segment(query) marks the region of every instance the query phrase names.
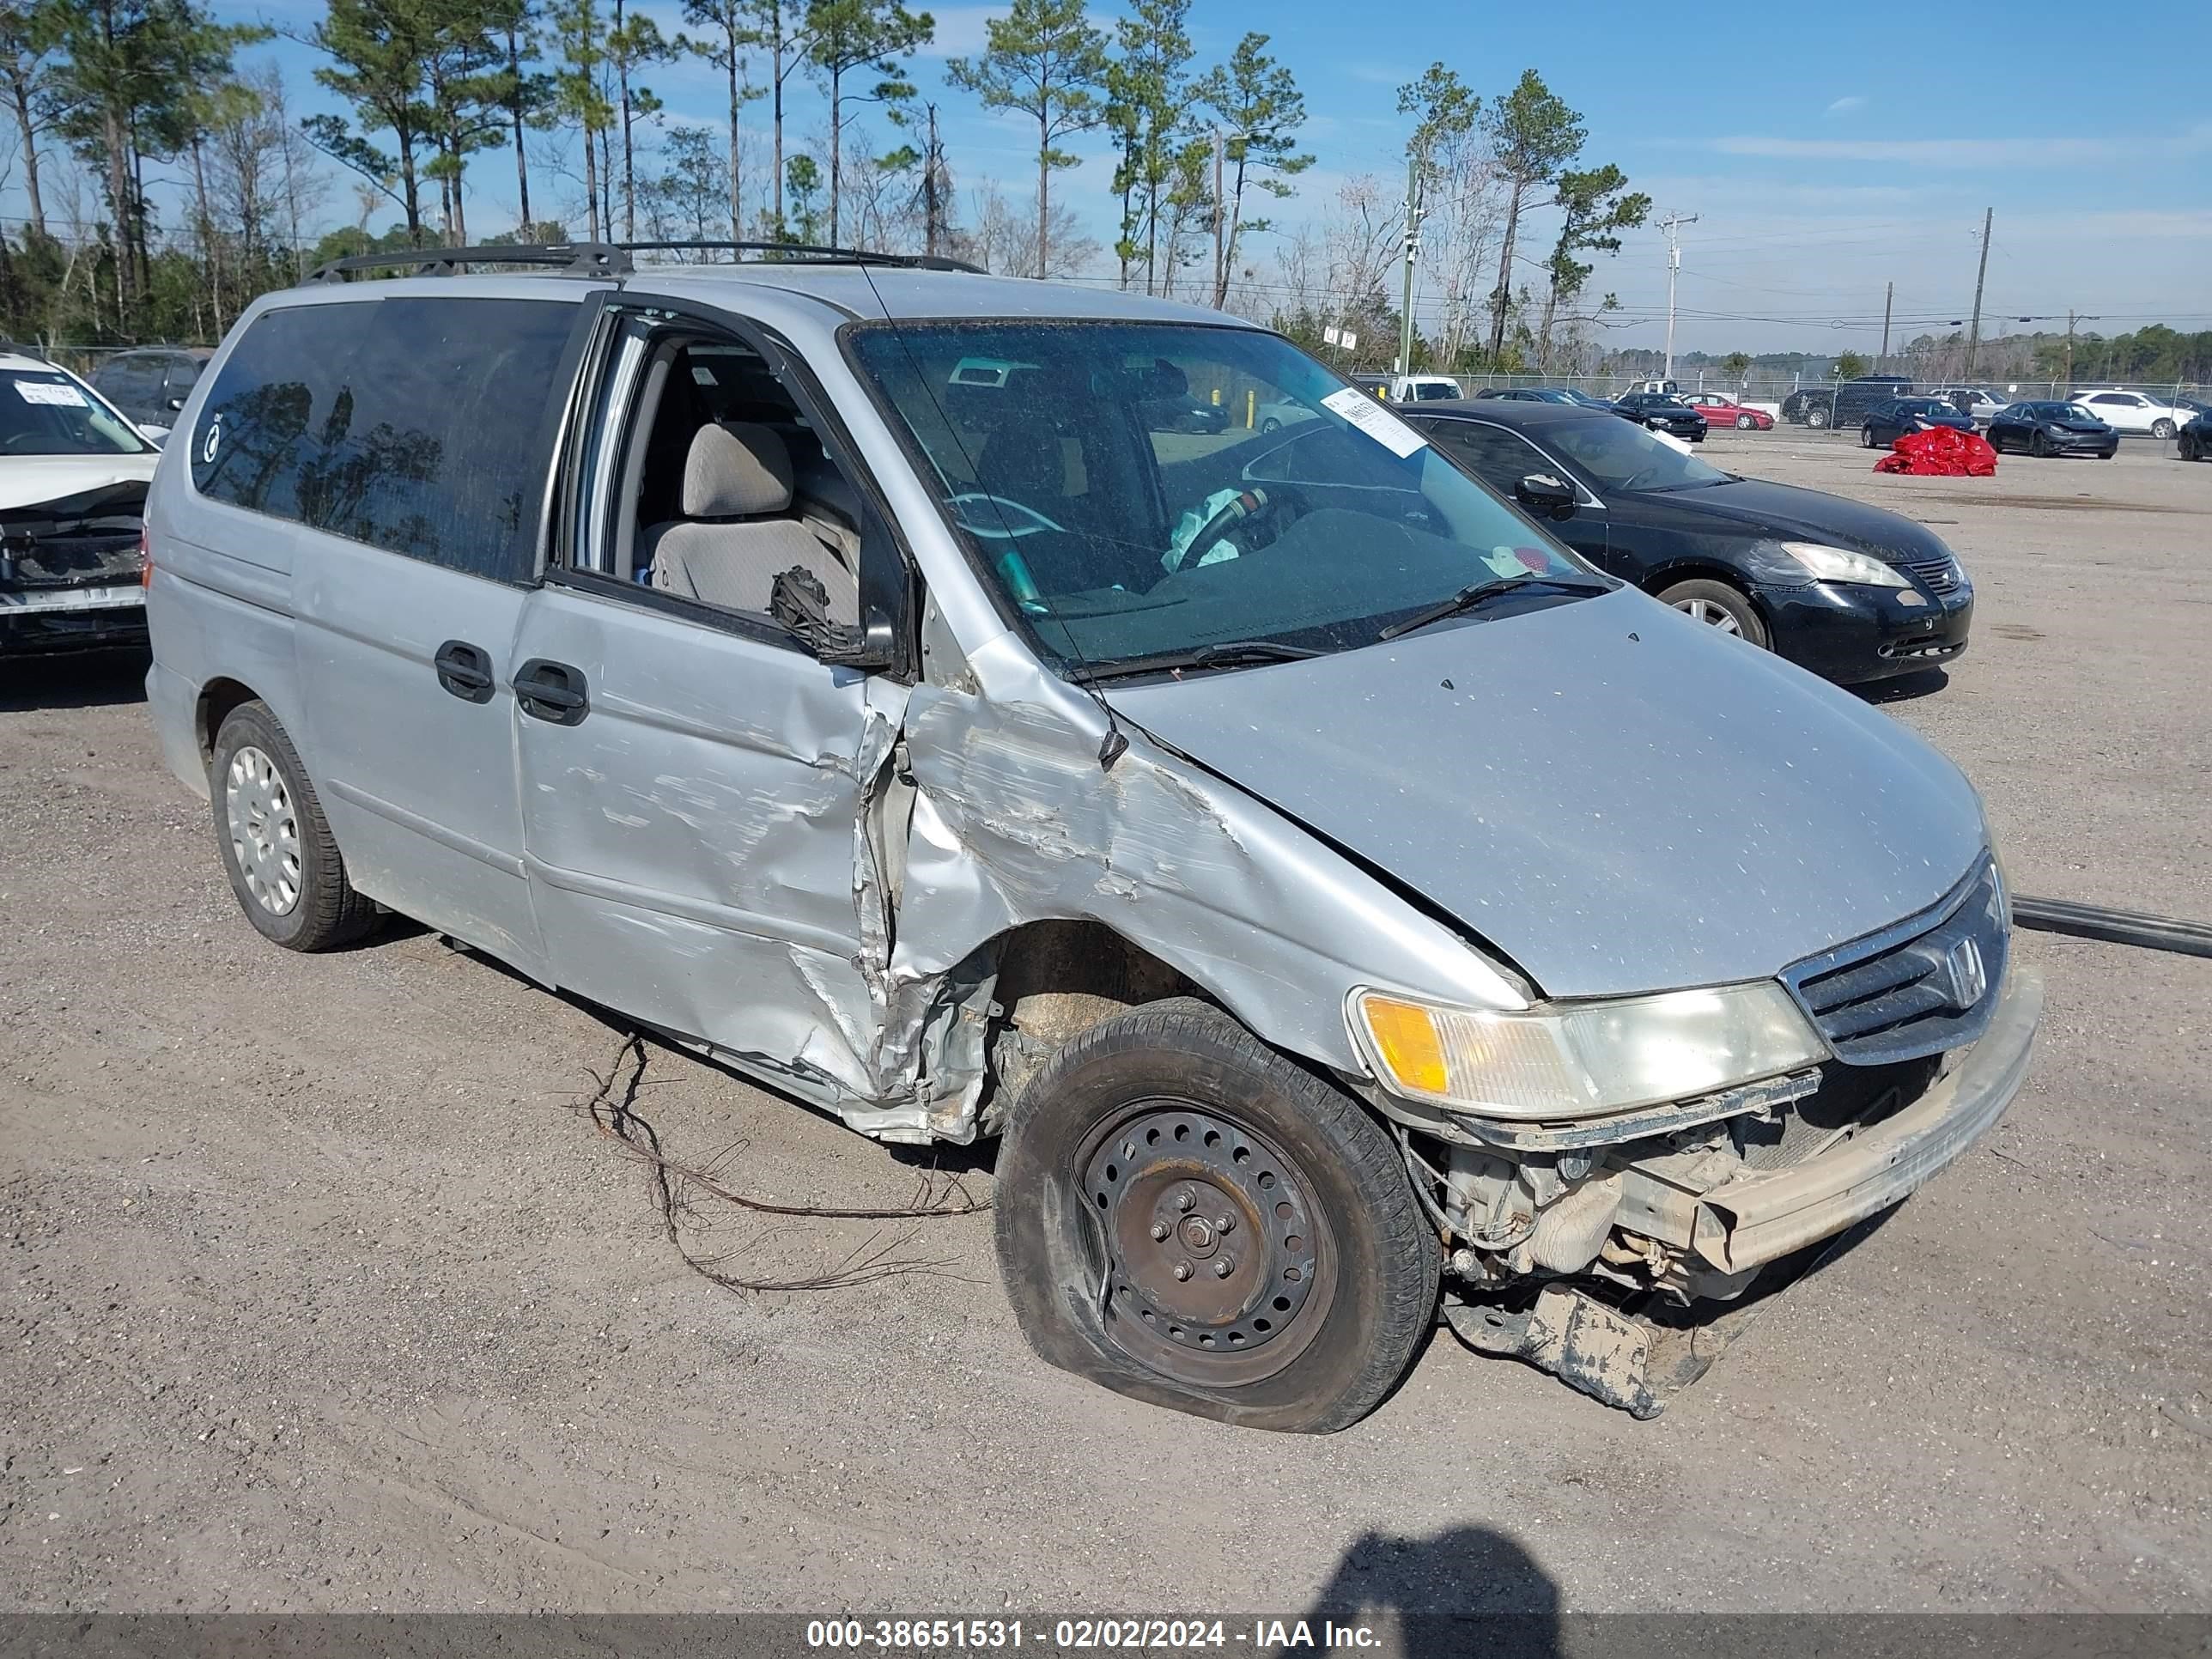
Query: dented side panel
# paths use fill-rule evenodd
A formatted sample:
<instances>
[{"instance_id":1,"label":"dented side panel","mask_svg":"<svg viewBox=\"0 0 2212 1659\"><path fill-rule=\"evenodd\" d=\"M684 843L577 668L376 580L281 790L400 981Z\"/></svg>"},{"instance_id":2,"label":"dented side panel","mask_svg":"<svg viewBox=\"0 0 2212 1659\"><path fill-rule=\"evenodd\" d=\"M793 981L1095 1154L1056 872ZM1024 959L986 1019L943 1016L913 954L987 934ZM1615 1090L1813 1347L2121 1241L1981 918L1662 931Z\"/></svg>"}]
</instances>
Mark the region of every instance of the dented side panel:
<instances>
[{"instance_id":1,"label":"dented side panel","mask_svg":"<svg viewBox=\"0 0 2212 1659\"><path fill-rule=\"evenodd\" d=\"M590 712L573 726L515 715L527 870L556 982L672 1032L696 1038L823 1103L870 1103L909 1091L878 1070L888 934L865 820L888 763L899 691L758 639L582 590L550 586L530 596L508 670L543 657L583 671Z\"/></svg>"},{"instance_id":2,"label":"dented side panel","mask_svg":"<svg viewBox=\"0 0 2212 1659\"><path fill-rule=\"evenodd\" d=\"M952 684L917 686L909 701L904 736L915 793L891 976L901 986L927 982L1013 926L1044 919L1096 920L1185 974L1272 1042L1333 1066L1364 1070L1344 1026L1344 999L1355 983L1380 984L1475 1006L1522 1006L1520 990L1455 936L1273 811L1122 726L1131 746L1108 768L1099 760L1106 717L1097 705L1003 639L981 651Z\"/></svg>"}]
</instances>

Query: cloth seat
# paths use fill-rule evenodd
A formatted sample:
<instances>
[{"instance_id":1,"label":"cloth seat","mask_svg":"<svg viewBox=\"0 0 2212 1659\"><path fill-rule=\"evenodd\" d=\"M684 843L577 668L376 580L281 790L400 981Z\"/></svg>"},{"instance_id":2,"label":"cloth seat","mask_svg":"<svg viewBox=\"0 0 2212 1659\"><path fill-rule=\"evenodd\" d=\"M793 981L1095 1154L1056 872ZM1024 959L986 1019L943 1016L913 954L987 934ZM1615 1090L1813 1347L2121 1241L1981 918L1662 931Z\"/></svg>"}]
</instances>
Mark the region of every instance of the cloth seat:
<instances>
[{"instance_id":1,"label":"cloth seat","mask_svg":"<svg viewBox=\"0 0 2212 1659\"><path fill-rule=\"evenodd\" d=\"M643 548L655 588L725 608L767 614L775 578L796 565L823 581L833 620L851 625L859 619L855 572L809 526L791 516L793 471L787 447L774 428L752 422L704 425L694 436L688 452L680 497L682 517L647 530Z\"/></svg>"}]
</instances>

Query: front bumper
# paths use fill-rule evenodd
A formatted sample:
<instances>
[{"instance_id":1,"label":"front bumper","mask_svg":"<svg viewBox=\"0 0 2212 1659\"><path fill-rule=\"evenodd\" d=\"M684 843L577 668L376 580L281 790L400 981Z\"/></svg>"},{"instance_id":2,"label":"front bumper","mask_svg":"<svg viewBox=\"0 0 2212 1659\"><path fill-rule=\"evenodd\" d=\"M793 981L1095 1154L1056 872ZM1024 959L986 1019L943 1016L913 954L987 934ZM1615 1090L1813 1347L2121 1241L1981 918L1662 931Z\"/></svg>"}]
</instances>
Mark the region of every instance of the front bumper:
<instances>
[{"instance_id":1,"label":"front bumper","mask_svg":"<svg viewBox=\"0 0 2212 1659\"><path fill-rule=\"evenodd\" d=\"M143 588L137 580L108 584L0 588L0 653L83 650L145 644L148 634Z\"/></svg>"},{"instance_id":2,"label":"front bumper","mask_svg":"<svg viewBox=\"0 0 2212 1659\"><path fill-rule=\"evenodd\" d=\"M1833 583L1817 583L1799 586L1753 586L1751 593L1767 624L1773 650L1789 660L1840 685L1863 684L1944 665L1964 653L1968 643L1973 605L1972 588L1966 583L1942 594ZM1898 594L1914 592L1926 602L1917 605L1900 603Z\"/></svg>"},{"instance_id":3,"label":"front bumper","mask_svg":"<svg viewBox=\"0 0 2212 1659\"><path fill-rule=\"evenodd\" d=\"M1625 1170L1619 1224L1693 1255L1720 1273L1742 1273L1836 1233L1903 1200L1973 1146L1998 1120L2022 1086L2043 1000L2040 975L2015 964L2006 983L1995 1017L1981 1038L1916 1102L1867 1131L1796 1166L1745 1174L1703 1193L1688 1191L1638 1165Z\"/></svg>"}]
</instances>

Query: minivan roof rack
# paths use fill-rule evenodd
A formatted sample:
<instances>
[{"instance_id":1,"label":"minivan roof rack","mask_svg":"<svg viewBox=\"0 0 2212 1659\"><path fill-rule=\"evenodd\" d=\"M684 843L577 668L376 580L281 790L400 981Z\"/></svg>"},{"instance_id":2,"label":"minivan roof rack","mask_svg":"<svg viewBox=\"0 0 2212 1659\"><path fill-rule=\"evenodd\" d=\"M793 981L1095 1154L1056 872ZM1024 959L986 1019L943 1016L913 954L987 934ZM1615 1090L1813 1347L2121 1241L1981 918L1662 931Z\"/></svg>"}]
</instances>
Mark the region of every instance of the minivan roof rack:
<instances>
[{"instance_id":1,"label":"minivan roof rack","mask_svg":"<svg viewBox=\"0 0 2212 1659\"><path fill-rule=\"evenodd\" d=\"M747 252L784 258L826 263L848 263L982 275L989 273L974 264L941 255L907 254L828 246L767 241L679 239L668 240L625 241L613 246L627 252L672 251L711 251Z\"/></svg>"},{"instance_id":2,"label":"minivan roof rack","mask_svg":"<svg viewBox=\"0 0 2212 1659\"><path fill-rule=\"evenodd\" d=\"M449 276L468 265L523 265L548 268L556 274L587 276L611 276L629 273L632 267L628 253L615 245L589 241L562 244L522 244L392 250L346 257L321 264L303 279L304 284L341 282L354 273L416 267L417 275Z\"/></svg>"}]
</instances>

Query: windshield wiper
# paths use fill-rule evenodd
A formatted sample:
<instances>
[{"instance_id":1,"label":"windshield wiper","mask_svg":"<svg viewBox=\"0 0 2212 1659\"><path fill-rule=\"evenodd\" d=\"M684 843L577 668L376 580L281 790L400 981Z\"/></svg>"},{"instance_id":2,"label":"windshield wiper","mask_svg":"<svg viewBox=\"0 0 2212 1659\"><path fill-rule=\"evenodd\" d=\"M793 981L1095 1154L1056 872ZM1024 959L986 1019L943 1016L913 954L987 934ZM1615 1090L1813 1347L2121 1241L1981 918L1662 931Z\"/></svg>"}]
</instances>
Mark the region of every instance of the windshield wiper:
<instances>
[{"instance_id":1,"label":"windshield wiper","mask_svg":"<svg viewBox=\"0 0 2212 1659\"><path fill-rule=\"evenodd\" d=\"M1377 632L1378 641L1394 639L1443 619L1474 610L1493 598L1511 592L1537 588L1594 594L1611 591L1606 584L1577 579L1530 575L1524 577L1496 577L1463 588L1449 598Z\"/></svg>"},{"instance_id":2,"label":"windshield wiper","mask_svg":"<svg viewBox=\"0 0 2212 1659\"><path fill-rule=\"evenodd\" d=\"M1087 664L1074 671L1074 677L1087 684L1158 672L1305 659L1325 654L1317 649L1274 641L1254 640L1212 643L1185 651L1159 653L1092 666Z\"/></svg>"}]
</instances>

